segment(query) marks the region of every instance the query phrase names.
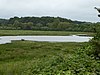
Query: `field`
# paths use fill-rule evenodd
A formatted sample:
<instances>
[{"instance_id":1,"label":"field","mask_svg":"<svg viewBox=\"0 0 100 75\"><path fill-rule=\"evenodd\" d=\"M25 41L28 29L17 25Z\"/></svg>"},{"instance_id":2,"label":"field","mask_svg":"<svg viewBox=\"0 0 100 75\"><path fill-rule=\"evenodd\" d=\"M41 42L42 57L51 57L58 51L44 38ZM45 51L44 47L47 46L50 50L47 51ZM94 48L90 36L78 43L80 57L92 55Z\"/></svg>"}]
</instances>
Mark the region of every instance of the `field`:
<instances>
[{"instance_id":1,"label":"field","mask_svg":"<svg viewBox=\"0 0 100 75\"><path fill-rule=\"evenodd\" d=\"M9 36L22 35L53 35L57 36L55 35L64 36L71 35L82 34L86 34L90 36L92 36L94 34L90 32L76 32L62 31L40 31L26 30L0 30L0 36Z\"/></svg>"},{"instance_id":2,"label":"field","mask_svg":"<svg viewBox=\"0 0 100 75\"><path fill-rule=\"evenodd\" d=\"M20 41L12 41L12 43L4 44L0 44L0 75L100 75L100 60L95 60L92 54L93 50L92 51L92 46L88 44L90 43L85 42L81 43L69 42L38 42L26 41L22 40ZM62 36L69 35L86 34L90 36L91 36L95 33L81 32L75 32L57 31L41 31L23 30L0 30L0 36L7 36L24 35L57 35Z\"/></svg>"},{"instance_id":3,"label":"field","mask_svg":"<svg viewBox=\"0 0 100 75\"><path fill-rule=\"evenodd\" d=\"M54 60L53 57L56 57L61 55L66 56L72 56L70 55L74 53L75 46L76 48L83 44L79 43L53 43L43 42L39 42L23 41L14 41L14 42L10 44L0 45L0 74L9 75L13 75L17 74L18 75L22 75L26 70L27 74L30 69L30 73L32 73L31 68L32 68L38 65L40 65L39 63L41 62L41 65L45 65L45 67L47 66L43 63ZM34 70L36 68L32 69Z\"/></svg>"},{"instance_id":4,"label":"field","mask_svg":"<svg viewBox=\"0 0 100 75\"><path fill-rule=\"evenodd\" d=\"M8 44L4 44L0 45L0 75L96 75L100 70L100 66L97 61L96 61L89 56L85 53L84 49L80 49L80 47L82 47L88 43L63 43L45 42L40 42L22 41L13 41L12 43Z\"/></svg>"}]
</instances>

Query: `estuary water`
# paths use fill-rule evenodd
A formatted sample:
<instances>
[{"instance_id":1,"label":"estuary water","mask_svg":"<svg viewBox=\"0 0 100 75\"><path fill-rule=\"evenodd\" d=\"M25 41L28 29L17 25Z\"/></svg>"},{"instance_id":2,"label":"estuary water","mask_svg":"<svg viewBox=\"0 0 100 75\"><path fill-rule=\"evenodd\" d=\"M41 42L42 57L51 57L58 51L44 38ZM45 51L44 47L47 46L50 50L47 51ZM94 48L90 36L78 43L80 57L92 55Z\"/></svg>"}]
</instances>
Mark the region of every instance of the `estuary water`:
<instances>
[{"instance_id":1,"label":"estuary water","mask_svg":"<svg viewBox=\"0 0 100 75\"><path fill-rule=\"evenodd\" d=\"M22 40L36 41L49 42L87 42L94 37L82 36L70 35L72 36L0 36L0 44L12 43L11 42L11 41L16 40L21 40L24 39Z\"/></svg>"}]
</instances>

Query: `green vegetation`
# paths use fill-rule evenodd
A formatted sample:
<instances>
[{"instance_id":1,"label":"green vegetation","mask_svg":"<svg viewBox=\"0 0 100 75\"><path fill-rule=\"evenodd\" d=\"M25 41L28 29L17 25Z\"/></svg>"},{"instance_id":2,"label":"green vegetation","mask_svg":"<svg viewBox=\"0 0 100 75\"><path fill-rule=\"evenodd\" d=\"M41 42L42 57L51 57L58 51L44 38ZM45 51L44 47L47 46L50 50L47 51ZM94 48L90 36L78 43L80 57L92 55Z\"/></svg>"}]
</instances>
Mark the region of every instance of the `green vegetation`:
<instances>
[{"instance_id":1,"label":"green vegetation","mask_svg":"<svg viewBox=\"0 0 100 75\"><path fill-rule=\"evenodd\" d=\"M96 25L94 29L95 33L95 34L94 38L89 42L92 44L93 50L94 51L93 54L95 55L96 59L100 59L100 25Z\"/></svg>"},{"instance_id":2,"label":"green vegetation","mask_svg":"<svg viewBox=\"0 0 100 75\"><path fill-rule=\"evenodd\" d=\"M4 44L0 45L0 75L100 75L100 23L93 23L85 22L73 21L68 19L57 17L24 17L18 18L20 17L13 17L15 18L5 19L0 19L0 36L4 36L25 35L63 35L63 36L67 35L86 34L90 36L93 36L95 30L95 35L93 39L88 43L64 43L44 42L35 42L22 40L20 41L12 41L12 43L8 44Z\"/></svg>"},{"instance_id":3,"label":"green vegetation","mask_svg":"<svg viewBox=\"0 0 100 75\"><path fill-rule=\"evenodd\" d=\"M86 44L88 43L63 43L45 42L40 42L22 41L13 41L12 43L8 44L6 44L0 45L0 74L3 75L100 75L100 61L94 59L92 54L90 53L92 52L91 49L92 47L88 45Z\"/></svg>"},{"instance_id":4,"label":"green vegetation","mask_svg":"<svg viewBox=\"0 0 100 75\"><path fill-rule=\"evenodd\" d=\"M40 31L26 30L0 30L0 36L9 36L22 35L53 35L58 36L56 35L61 36L73 35L82 34L86 34L90 36L93 36L94 34L95 33L87 32L76 32L62 31Z\"/></svg>"},{"instance_id":5,"label":"green vegetation","mask_svg":"<svg viewBox=\"0 0 100 75\"><path fill-rule=\"evenodd\" d=\"M69 19L58 17L52 17L46 16L48 17L20 17L22 18L16 17L8 19L0 19L0 30L40 30L45 31L43 30L48 31L70 31L85 32L93 32L93 26L96 24L100 24L100 23L83 22L79 21L73 21Z\"/></svg>"}]
</instances>

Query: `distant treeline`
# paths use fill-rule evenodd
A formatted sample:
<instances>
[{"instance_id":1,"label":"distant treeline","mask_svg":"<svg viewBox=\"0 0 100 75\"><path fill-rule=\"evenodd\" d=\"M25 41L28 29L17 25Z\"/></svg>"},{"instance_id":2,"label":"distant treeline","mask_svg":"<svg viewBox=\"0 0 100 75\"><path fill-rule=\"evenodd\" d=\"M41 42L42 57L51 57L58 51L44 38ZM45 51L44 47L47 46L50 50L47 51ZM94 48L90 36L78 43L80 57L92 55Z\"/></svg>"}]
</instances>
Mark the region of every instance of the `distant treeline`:
<instances>
[{"instance_id":1,"label":"distant treeline","mask_svg":"<svg viewBox=\"0 0 100 75\"><path fill-rule=\"evenodd\" d=\"M83 22L79 21L73 21L69 19L58 17L51 17L48 16L44 17L20 17L22 18L16 17L8 19L0 19L0 29L2 30L6 29L4 30L48 30L57 31L55 30L64 31L80 31L84 32L82 31L86 32L90 32L94 31L93 29L94 25L100 24L100 23Z\"/></svg>"}]
</instances>

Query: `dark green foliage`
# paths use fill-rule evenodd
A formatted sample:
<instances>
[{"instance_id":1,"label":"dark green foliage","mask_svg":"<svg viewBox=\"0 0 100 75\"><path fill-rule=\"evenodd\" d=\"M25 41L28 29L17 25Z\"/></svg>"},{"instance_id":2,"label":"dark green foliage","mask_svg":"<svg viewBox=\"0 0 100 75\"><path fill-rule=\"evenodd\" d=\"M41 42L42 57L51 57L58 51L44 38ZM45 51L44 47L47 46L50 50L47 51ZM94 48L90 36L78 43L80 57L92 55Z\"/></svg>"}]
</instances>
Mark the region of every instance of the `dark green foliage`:
<instances>
[{"instance_id":1,"label":"dark green foliage","mask_svg":"<svg viewBox=\"0 0 100 75\"><path fill-rule=\"evenodd\" d=\"M0 19L0 25L3 24L8 24L8 22L9 20L4 19Z\"/></svg>"},{"instance_id":2,"label":"dark green foliage","mask_svg":"<svg viewBox=\"0 0 100 75\"><path fill-rule=\"evenodd\" d=\"M92 27L94 24L95 23L84 22L76 21L72 21L72 20L59 17L52 17L46 16L48 17L20 17L22 18L17 17L11 18L7 20L5 19L0 19L0 29L3 29L1 30L5 29L8 30L6 29L10 30L8 29L13 30L56 30L59 31L57 30L61 31L59 30L64 31L79 31L88 32L92 32L93 31Z\"/></svg>"},{"instance_id":3,"label":"dark green foliage","mask_svg":"<svg viewBox=\"0 0 100 75\"><path fill-rule=\"evenodd\" d=\"M96 25L95 24L94 32L95 30L95 34L94 38L90 41L90 44L91 42L94 50L94 55L98 58L100 59L100 24Z\"/></svg>"}]
</instances>

